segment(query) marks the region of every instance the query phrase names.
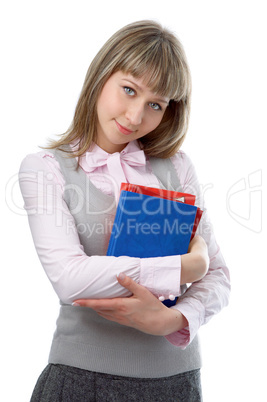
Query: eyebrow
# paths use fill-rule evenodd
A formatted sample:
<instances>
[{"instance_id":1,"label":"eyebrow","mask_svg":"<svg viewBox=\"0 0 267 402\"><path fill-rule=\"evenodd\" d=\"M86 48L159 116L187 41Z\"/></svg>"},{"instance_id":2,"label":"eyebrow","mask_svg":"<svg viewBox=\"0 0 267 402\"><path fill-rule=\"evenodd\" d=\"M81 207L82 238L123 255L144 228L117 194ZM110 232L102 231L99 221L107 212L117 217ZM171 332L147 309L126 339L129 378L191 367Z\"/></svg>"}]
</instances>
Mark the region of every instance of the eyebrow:
<instances>
[{"instance_id":1,"label":"eyebrow","mask_svg":"<svg viewBox=\"0 0 267 402\"><path fill-rule=\"evenodd\" d=\"M132 84L133 85L142 92L143 92L143 90L139 85L127 78L121 80L126 81ZM169 102L162 98L157 96L156 94L155 97L156 95L155 100L159 101L168 105L169 103Z\"/></svg>"}]
</instances>

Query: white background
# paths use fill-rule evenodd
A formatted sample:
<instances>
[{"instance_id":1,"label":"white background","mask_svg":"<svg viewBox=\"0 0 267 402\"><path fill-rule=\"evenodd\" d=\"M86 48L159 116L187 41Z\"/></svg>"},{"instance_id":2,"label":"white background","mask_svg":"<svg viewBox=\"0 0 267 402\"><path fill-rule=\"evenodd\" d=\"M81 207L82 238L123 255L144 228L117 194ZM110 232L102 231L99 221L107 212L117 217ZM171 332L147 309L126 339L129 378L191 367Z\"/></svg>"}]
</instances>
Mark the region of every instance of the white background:
<instances>
[{"instance_id":1,"label":"white background","mask_svg":"<svg viewBox=\"0 0 267 402\"><path fill-rule=\"evenodd\" d=\"M230 306L201 329L203 365L202 375L204 402L266 401L266 368L261 364L266 362L266 261L265 257L266 224L263 206L266 201L266 160L265 151L267 130L266 117L267 70L266 51L267 28L265 2L257 0L251 1L226 0L222 1L157 1L92 1L78 0L14 1L2 2L0 13L1 45L1 188L6 188L6 201L1 197L2 226L1 305L1 363L2 369L0 399L6 402L27 402L39 374L46 364L58 309L58 302L37 258L25 215L16 177L21 161L26 154L37 151L39 145L45 145L47 138L65 131L70 123L88 65L100 47L115 31L128 23L142 19L156 19L176 33L184 45L192 72L193 84L192 116L189 132L183 148L193 160L205 192L206 200L218 240L230 269L233 287Z\"/></svg>"}]
</instances>

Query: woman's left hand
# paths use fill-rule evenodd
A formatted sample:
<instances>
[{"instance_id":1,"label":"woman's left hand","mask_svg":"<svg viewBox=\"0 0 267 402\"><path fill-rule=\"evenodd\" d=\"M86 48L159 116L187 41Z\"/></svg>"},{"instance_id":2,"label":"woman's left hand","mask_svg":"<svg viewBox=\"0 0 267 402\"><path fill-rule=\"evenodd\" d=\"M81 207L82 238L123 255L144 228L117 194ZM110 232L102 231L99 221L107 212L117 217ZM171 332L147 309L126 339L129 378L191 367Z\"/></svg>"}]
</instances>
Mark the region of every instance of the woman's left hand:
<instances>
[{"instance_id":1,"label":"woman's left hand","mask_svg":"<svg viewBox=\"0 0 267 402\"><path fill-rule=\"evenodd\" d=\"M132 293L132 297L107 299L80 299L75 301L72 305L87 307L95 310L97 314L108 320L113 321L126 326L132 327L148 334L164 336L180 330L188 325L186 318L179 312L175 309L168 308L164 305L149 291L144 287L138 284L124 274L120 274L117 279L120 284Z\"/></svg>"}]
</instances>

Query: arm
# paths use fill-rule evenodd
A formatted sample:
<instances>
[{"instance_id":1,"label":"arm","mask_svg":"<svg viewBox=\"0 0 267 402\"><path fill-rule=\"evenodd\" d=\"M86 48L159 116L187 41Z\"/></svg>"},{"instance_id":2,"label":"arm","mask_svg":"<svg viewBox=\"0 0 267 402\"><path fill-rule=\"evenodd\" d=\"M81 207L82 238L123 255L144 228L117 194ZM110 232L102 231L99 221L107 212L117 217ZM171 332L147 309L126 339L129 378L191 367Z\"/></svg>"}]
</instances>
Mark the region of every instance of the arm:
<instances>
[{"instance_id":1,"label":"arm","mask_svg":"<svg viewBox=\"0 0 267 402\"><path fill-rule=\"evenodd\" d=\"M176 346L186 347L193 339L200 327L208 322L212 317L214 315L218 313L228 304L230 292L230 282L229 273L222 256L222 255L218 246L217 251L212 256L210 260L209 270L206 276L201 281L193 283L187 291L183 295L179 297L177 304L170 309L179 310L188 321L188 325L184 330L176 332L167 336L167 339Z\"/></svg>"},{"instance_id":2,"label":"arm","mask_svg":"<svg viewBox=\"0 0 267 402\"><path fill-rule=\"evenodd\" d=\"M82 299L74 302L72 306L78 306L90 308L97 312L101 316L106 319L119 323L119 324L131 327L148 334L161 336L165 336L174 332L179 331L186 327L188 323L186 319L179 311L168 308L163 304L149 291L144 287L136 283L130 278L121 273L118 276L118 283L132 293L132 297L126 298L102 299L98 300L92 299Z\"/></svg>"},{"instance_id":3,"label":"arm","mask_svg":"<svg viewBox=\"0 0 267 402\"><path fill-rule=\"evenodd\" d=\"M146 288L137 284L122 272L117 278L119 284L130 291L132 296L127 298L97 299L78 299L72 305L91 308L104 318L139 330L148 334L165 336L182 330L188 326L188 322L184 315L178 310L168 308L163 304ZM188 254L181 256L182 267L181 272L181 280L182 284L197 280L204 276L208 267L207 245L200 236L195 236L190 245Z\"/></svg>"},{"instance_id":4,"label":"arm","mask_svg":"<svg viewBox=\"0 0 267 402\"><path fill-rule=\"evenodd\" d=\"M187 254L181 256L181 285L188 283L192 283L197 281L203 278L206 274L208 269L209 263L209 258L208 253L207 246L204 240L200 235L196 235L190 243L189 248Z\"/></svg>"},{"instance_id":5,"label":"arm","mask_svg":"<svg viewBox=\"0 0 267 402\"><path fill-rule=\"evenodd\" d=\"M182 171L181 166L185 165L187 166L181 178L182 185L185 192L194 192L197 196L196 204L201 207L204 211L197 233L201 235L207 244L209 259L209 268L205 277L191 285L189 289L179 298L176 306L170 308L181 312L188 322L188 326L182 330L174 333L166 337L170 342L177 346L184 348L191 342L201 325L207 323L213 316L221 311L229 302L230 290L230 278L228 269L214 235L212 226L209 220L207 212L205 208L202 194L195 170L191 162L187 156L182 154L180 158L176 158L174 161L177 171Z\"/></svg>"},{"instance_id":6,"label":"arm","mask_svg":"<svg viewBox=\"0 0 267 402\"><path fill-rule=\"evenodd\" d=\"M26 157L21 165L20 174L20 185L36 250L46 273L57 294L63 303L70 304L77 298L96 298L125 297L131 295L130 291L120 286L115 275L122 271L138 283L146 287L157 296L163 295L167 299L169 294L180 295L180 280L181 256L176 256L157 258L147 258L143 259L126 257L87 256L81 245L73 218L63 200L64 181L58 164L53 155L48 152L43 152Z\"/></svg>"},{"instance_id":7,"label":"arm","mask_svg":"<svg viewBox=\"0 0 267 402\"><path fill-rule=\"evenodd\" d=\"M147 289L137 284L122 272L117 279L119 284L131 292L133 296L126 298L98 299L78 299L72 305L91 308L104 318L118 323L124 325L132 327L148 334L166 336L182 330L188 326L188 322L184 315L178 310L168 308L163 304ZM181 269L181 284L191 282L198 280L205 275L208 267L208 258L206 242L199 236L195 236L193 240L190 242L189 253L181 257L182 268Z\"/></svg>"}]
</instances>

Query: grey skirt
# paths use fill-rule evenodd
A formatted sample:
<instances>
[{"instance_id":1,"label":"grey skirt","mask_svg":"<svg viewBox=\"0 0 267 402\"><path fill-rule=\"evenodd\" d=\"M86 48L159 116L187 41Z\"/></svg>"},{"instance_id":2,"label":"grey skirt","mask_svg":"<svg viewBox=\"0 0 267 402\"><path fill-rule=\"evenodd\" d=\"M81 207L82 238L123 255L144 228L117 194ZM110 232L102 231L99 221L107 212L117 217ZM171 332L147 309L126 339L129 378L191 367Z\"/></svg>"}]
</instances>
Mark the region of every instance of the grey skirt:
<instances>
[{"instance_id":1,"label":"grey skirt","mask_svg":"<svg viewBox=\"0 0 267 402\"><path fill-rule=\"evenodd\" d=\"M125 377L93 372L68 366L56 364L49 364L39 377L32 395L31 402L132 402L136 401L141 402L157 402L164 401L173 402L177 401L182 402L198 402L202 401L202 397L200 375L200 369L196 370L190 371L169 377L146 379L139 378Z\"/></svg>"}]
</instances>

